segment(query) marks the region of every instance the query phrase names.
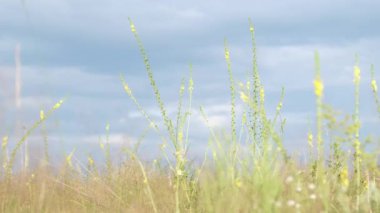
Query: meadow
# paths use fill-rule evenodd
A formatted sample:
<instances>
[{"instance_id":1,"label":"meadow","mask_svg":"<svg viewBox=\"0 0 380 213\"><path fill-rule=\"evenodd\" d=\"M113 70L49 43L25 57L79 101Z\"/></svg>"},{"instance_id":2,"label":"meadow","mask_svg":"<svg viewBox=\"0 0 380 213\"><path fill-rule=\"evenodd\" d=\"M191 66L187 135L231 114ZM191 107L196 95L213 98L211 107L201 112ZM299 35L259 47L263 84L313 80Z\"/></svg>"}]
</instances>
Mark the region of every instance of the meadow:
<instances>
[{"instance_id":1,"label":"meadow","mask_svg":"<svg viewBox=\"0 0 380 213\"><path fill-rule=\"evenodd\" d=\"M115 164L111 155L109 143L102 144L101 148L107 162L96 163L90 154L87 158L87 162L73 162L74 151L64 158L61 166L50 165L47 140L45 144L45 152L38 167L26 170L16 169L15 162L27 138L38 128L43 128L44 122L65 103L65 99L59 101L48 111L40 111L40 119L17 142L9 141L7 135L2 138L0 158L0 212L7 212L380 212L380 192L379 143L377 139L360 135L361 125L359 106L360 100L361 69L358 58L352 69L354 97L354 112L346 115L340 115L324 101L324 87L318 52L315 52L315 77L313 83L316 109L315 128L311 128L304 140L309 149L309 157L305 163L286 149L283 143L285 120L281 115L285 90L283 89L274 114L269 116L265 104L265 88L261 81L257 61L254 26L250 20L249 25L252 41L252 64L250 76L246 81L238 83L234 78L227 39L224 44L226 73L229 77L230 99L230 126L228 130L218 131L210 127L209 134L208 149L200 163L194 163L188 154L190 142L192 98L194 87L191 65L188 78L182 80L178 92L178 102L176 117L169 117L154 77L147 54L134 23L129 19L131 29L141 54L155 99L161 114L162 121L154 121L138 100L124 75L119 76L126 95L139 111L149 126L149 130L155 132L161 148L160 156L151 162L144 161L137 153L141 141L134 146L121 148L128 160ZM372 78L368 85L373 91L373 104L380 116L380 104L374 70L372 65ZM244 113L237 114L237 104L244 104ZM204 121L208 122L207 114L200 108Z\"/></svg>"}]
</instances>

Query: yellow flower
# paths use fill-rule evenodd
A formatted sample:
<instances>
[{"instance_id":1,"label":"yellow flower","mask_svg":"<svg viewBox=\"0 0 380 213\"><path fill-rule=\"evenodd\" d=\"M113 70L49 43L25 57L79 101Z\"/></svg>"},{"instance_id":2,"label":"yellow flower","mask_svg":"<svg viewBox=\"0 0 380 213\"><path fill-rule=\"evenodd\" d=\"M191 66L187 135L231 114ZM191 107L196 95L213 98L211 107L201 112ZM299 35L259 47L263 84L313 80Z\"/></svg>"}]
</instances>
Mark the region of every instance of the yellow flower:
<instances>
[{"instance_id":1,"label":"yellow flower","mask_svg":"<svg viewBox=\"0 0 380 213\"><path fill-rule=\"evenodd\" d=\"M360 148L361 143L360 142L358 139L355 139L354 144L355 151L357 156L358 154L358 156L362 154L362 152ZM360 157L359 160L360 162Z\"/></svg>"},{"instance_id":2,"label":"yellow flower","mask_svg":"<svg viewBox=\"0 0 380 213\"><path fill-rule=\"evenodd\" d=\"M313 137L312 133L309 132L308 135L308 143L310 147L313 147Z\"/></svg>"},{"instance_id":3,"label":"yellow flower","mask_svg":"<svg viewBox=\"0 0 380 213\"><path fill-rule=\"evenodd\" d=\"M178 134L178 141L182 141L183 139L183 134L181 130Z\"/></svg>"},{"instance_id":4,"label":"yellow flower","mask_svg":"<svg viewBox=\"0 0 380 213\"><path fill-rule=\"evenodd\" d=\"M250 32L254 32L254 27L252 25L250 28Z\"/></svg>"},{"instance_id":5,"label":"yellow flower","mask_svg":"<svg viewBox=\"0 0 380 213\"><path fill-rule=\"evenodd\" d=\"M93 166L94 162L93 158L90 156L88 156L88 164L91 166Z\"/></svg>"},{"instance_id":6,"label":"yellow flower","mask_svg":"<svg viewBox=\"0 0 380 213\"><path fill-rule=\"evenodd\" d=\"M135 33L136 31L136 29L133 23L131 21L130 27L132 32Z\"/></svg>"},{"instance_id":7,"label":"yellow flower","mask_svg":"<svg viewBox=\"0 0 380 213\"><path fill-rule=\"evenodd\" d=\"M319 79L315 79L313 83L314 83L315 94L316 96L321 97L323 94L324 87L323 82Z\"/></svg>"},{"instance_id":8,"label":"yellow flower","mask_svg":"<svg viewBox=\"0 0 380 213\"><path fill-rule=\"evenodd\" d=\"M5 149L6 145L7 147L8 141L8 136L4 136L2 140L2 149Z\"/></svg>"},{"instance_id":9,"label":"yellow flower","mask_svg":"<svg viewBox=\"0 0 380 213\"><path fill-rule=\"evenodd\" d=\"M250 90L250 81L247 81L246 84L246 89L249 90Z\"/></svg>"},{"instance_id":10,"label":"yellow flower","mask_svg":"<svg viewBox=\"0 0 380 213\"><path fill-rule=\"evenodd\" d=\"M107 122L105 129L108 133L110 129L110 124L108 123Z\"/></svg>"},{"instance_id":11,"label":"yellow flower","mask_svg":"<svg viewBox=\"0 0 380 213\"><path fill-rule=\"evenodd\" d=\"M105 148L103 143L98 144L100 145L100 148L104 150L104 148Z\"/></svg>"},{"instance_id":12,"label":"yellow flower","mask_svg":"<svg viewBox=\"0 0 380 213\"><path fill-rule=\"evenodd\" d=\"M184 173L181 169L177 169L176 172L177 177L178 176L182 176Z\"/></svg>"},{"instance_id":13,"label":"yellow flower","mask_svg":"<svg viewBox=\"0 0 380 213\"><path fill-rule=\"evenodd\" d=\"M354 82L355 84L359 84L360 82L360 68L358 66L354 66Z\"/></svg>"},{"instance_id":14,"label":"yellow flower","mask_svg":"<svg viewBox=\"0 0 380 213\"><path fill-rule=\"evenodd\" d=\"M240 92L240 97L243 102L248 103L249 102L249 98L244 92Z\"/></svg>"},{"instance_id":15,"label":"yellow flower","mask_svg":"<svg viewBox=\"0 0 380 213\"><path fill-rule=\"evenodd\" d=\"M225 59L228 60L230 59L230 54L228 49L226 49L225 52Z\"/></svg>"},{"instance_id":16,"label":"yellow flower","mask_svg":"<svg viewBox=\"0 0 380 213\"><path fill-rule=\"evenodd\" d=\"M41 110L40 113L40 120L44 120L45 119L45 115L43 110Z\"/></svg>"},{"instance_id":17,"label":"yellow flower","mask_svg":"<svg viewBox=\"0 0 380 213\"><path fill-rule=\"evenodd\" d=\"M261 87L260 92L260 97L262 101L264 101L265 95L264 87Z\"/></svg>"},{"instance_id":18,"label":"yellow flower","mask_svg":"<svg viewBox=\"0 0 380 213\"><path fill-rule=\"evenodd\" d=\"M341 172L339 176L340 181L343 186L347 187L349 184L348 174L348 170L346 166Z\"/></svg>"},{"instance_id":19,"label":"yellow flower","mask_svg":"<svg viewBox=\"0 0 380 213\"><path fill-rule=\"evenodd\" d=\"M188 89L190 93L193 91L194 87L194 83L192 77L189 81L189 84Z\"/></svg>"},{"instance_id":20,"label":"yellow flower","mask_svg":"<svg viewBox=\"0 0 380 213\"><path fill-rule=\"evenodd\" d=\"M69 164L69 167L73 167L72 162L72 158L74 154L75 150L75 148L66 158L66 162L68 166Z\"/></svg>"},{"instance_id":21,"label":"yellow flower","mask_svg":"<svg viewBox=\"0 0 380 213\"><path fill-rule=\"evenodd\" d=\"M280 111L281 110L283 105L282 102L280 102L277 107L277 109L276 107L277 111Z\"/></svg>"},{"instance_id":22,"label":"yellow flower","mask_svg":"<svg viewBox=\"0 0 380 213\"><path fill-rule=\"evenodd\" d=\"M124 84L124 89L127 94L130 95L131 95L132 92L127 83Z\"/></svg>"},{"instance_id":23,"label":"yellow flower","mask_svg":"<svg viewBox=\"0 0 380 213\"><path fill-rule=\"evenodd\" d=\"M56 103L53 107L54 110L58 109L63 103L63 100L60 100L60 101Z\"/></svg>"},{"instance_id":24,"label":"yellow flower","mask_svg":"<svg viewBox=\"0 0 380 213\"><path fill-rule=\"evenodd\" d=\"M377 89L377 84L376 80L372 80L371 83L372 90L376 93L377 93L378 87Z\"/></svg>"},{"instance_id":25,"label":"yellow flower","mask_svg":"<svg viewBox=\"0 0 380 213\"><path fill-rule=\"evenodd\" d=\"M239 178L235 180L235 183L236 187L241 188L243 184L241 180Z\"/></svg>"}]
</instances>

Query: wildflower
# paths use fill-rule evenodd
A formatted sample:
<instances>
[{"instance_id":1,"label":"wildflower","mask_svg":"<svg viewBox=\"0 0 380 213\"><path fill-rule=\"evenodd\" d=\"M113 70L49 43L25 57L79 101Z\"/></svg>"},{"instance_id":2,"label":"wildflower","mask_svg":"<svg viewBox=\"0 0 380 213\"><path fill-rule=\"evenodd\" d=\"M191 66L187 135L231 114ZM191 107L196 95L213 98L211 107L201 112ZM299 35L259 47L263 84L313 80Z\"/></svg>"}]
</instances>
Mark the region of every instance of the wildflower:
<instances>
[{"instance_id":1,"label":"wildflower","mask_svg":"<svg viewBox=\"0 0 380 213\"><path fill-rule=\"evenodd\" d=\"M251 84L250 81L247 81L246 84L246 89L249 90L250 90L251 85L250 87Z\"/></svg>"},{"instance_id":2,"label":"wildflower","mask_svg":"<svg viewBox=\"0 0 380 213\"><path fill-rule=\"evenodd\" d=\"M250 26L250 32L254 32L254 27L252 26Z\"/></svg>"},{"instance_id":3,"label":"wildflower","mask_svg":"<svg viewBox=\"0 0 380 213\"><path fill-rule=\"evenodd\" d=\"M302 187L301 186L297 186L296 189L297 192L302 192Z\"/></svg>"},{"instance_id":4,"label":"wildflower","mask_svg":"<svg viewBox=\"0 0 380 213\"><path fill-rule=\"evenodd\" d=\"M264 87L261 87L260 92L260 98L263 102L265 98L265 94Z\"/></svg>"},{"instance_id":5,"label":"wildflower","mask_svg":"<svg viewBox=\"0 0 380 213\"><path fill-rule=\"evenodd\" d=\"M124 84L124 89L127 94L130 95L132 94L132 92L127 83Z\"/></svg>"},{"instance_id":6,"label":"wildflower","mask_svg":"<svg viewBox=\"0 0 380 213\"><path fill-rule=\"evenodd\" d=\"M54 110L58 109L63 103L63 100L60 100L60 101L56 103L53 107Z\"/></svg>"},{"instance_id":7,"label":"wildflower","mask_svg":"<svg viewBox=\"0 0 380 213\"><path fill-rule=\"evenodd\" d=\"M240 179L236 179L235 181L235 185L239 188L243 187L242 186L242 181Z\"/></svg>"},{"instance_id":8,"label":"wildflower","mask_svg":"<svg viewBox=\"0 0 380 213\"><path fill-rule=\"evenodd\" d=\"M296 203L295 206L296 209L298 209L302 206L298 203Z\"/></svg>"},{"instance_id":9,"label":"wildflower","mask_svg":"<svg viewBox=\"0 0 380 213\"><path fill-rule=\"evenodd\" d=\"M105 148L103 143L101 143L99 144L101 149L104 150L104 148Z\"/></svg>"},{"instance_id":10,"label":"wildflower","mask_svg":"<svg viewBox=\"0 0 380 213\"><path fill-rule=\"evenodd\" d=\"M226 49L225 52L225 59L228 60L230 59L230 54L228 49Z\"/></svg>"},{"instance_id":11,"label":"wildflower","mask_svg":"<svg viewBox=\"0 0 380 213\"><path fill-rule=\"evenodd\" d=\"M75 148L66 158L66 162L70 167L74 167L72 165L72 158L75 151Z\"/></svg>"},{"instance_id":12,"label":"wildflower","mask_svg":"<svg viewBox=\"0 0 380 213\"><path fill-rule=\"evenodd\" d=\"M287 203L287 205L291 207L292 206L296 205L296 202L293 200L288 200Z\"/></svg>"},{"instance_id":13,"label":"wildflower","mask_svg":"<svg viewBox=\"0 0 380 213\"><path fill-rule=\"evenodd\" d=\"M43 110L40 110L40 120L44 120L45 119L45 115Z\"/></svg>"},{"instance_id":14,"label":"wildflower","mask_svg":"<svg viewBox=\"0 0 380 213\"><path fill-rule=\"evenodd\" d=\"M321 97L323 94L324 87L323 82L319 79L315 79L313 83L314 83L315 94L316 96Z\"/></svg>"},{"instance_id":15,"label":"wildflower","mask_svg":"<svg viewBox=\"0 0 380 213\"><path fill-rule=\"evenodd\" d=\"M310 147L313 147L313 137L312 133L309 132L308 135L308 143Z\"/></svg>"},{"instance_id":16,"label":"wildflower","mask_svg":"<svg viewBox=\"0 0 380 213\"><path fill-rule=\"evenodd\" d=\"M280 102L277 107L276 110L279 111L281 110L283 106L282 102Z\"/></svg>"},{"instance_id":17,"label":"wildflower","mask_svg":"<svg viewBox=\"0 0 380 213\"><path fill-rule=\"evenodd\" d=\"M189 85L188 89L191 94L194 88L194 83L192 78L190 78L189 83Z\"/></svg>"},{"instance_id":18,"label":"wildflower","mask_svg":"<svg viewBox=\"0 0 380 213\"><path fill-rule=\"evenodd\" d=\"M243 124L247 124L247 116L246 112L243 112L242 118L242 122Z\"/></svg>"},{"instance_id":19,"label":"wildflower","mask_svg":"<svg viewBox=\"0 0 380 213\"><path fill-rule=\"evenodd\" d=\"M131 21L130 28L133 33L137 32L136 31L136 30L134 25Z\"/></svg>"},{"instance_id":20,"label":"wildflower","mask_svg":"<svg viewBox=\"0 0 380 213\"><path fill-rule=\"evenodd\" d=\"M183 93L184 89L185 91L185 86L182 84L181 83L180 89L180 93Z\"/></svg>"},{"instance_id":21,"label":"wildflower","mask_svg":"<svg viewBox=\"0 0 380 213\"><path fill-rule=\"evenodd\" d=\"M275 204L276 207L281 207L282 206L282 202L280 201L276 201Z\"/></svg>"},{"instance_id":22,"label":"wildflower","mask_svg":"<svg viewBox=\"0 0 380 213\"><path fill-rule=\"evenodd\" d=\"M341 172L339 175L339 177L341 184L345 187L347 187L349 184L348 174L348 170L346 166Z\"/></svg>"},{"instance_id":23,"label":"wildflower","mask_svg":"<svg viewBox=\"0 0 380 213\"><path fill-rule=\"evenodd\" d=\"M309 197L311 200L315 200L317 198L316 193L315 195L314 193L309 196Z\"/></svg>"},{"instance_id":24,"label":"wildflower","mask_svg":"<svg viewBox=\"0 0 380 213\"><path fill-rule=\"evenodd\" d=\"M359 84L360 82L360 68L358 66L354 66L354 82L355 84Z\"/></svg>"},{"instance_id":25,"label":"wildflower","mask_svg":"<svg viewBox=\"0 0 380 213\"><path fill-rule=\"evenodd\" d=\"M90 156L88 156L88 164L91 166L93 166L94 162L93 158Z\"/></svg>"},{"instance_id":26,"label":"wildflower","mask_svg":"<svg viewBox=\"0 0 380 213\"><path fill-rule=\"evenodd\" d=\"M217 158L217 154L214 150L212 154L214 159Z\"/></svg>"},{"instance_id":27,"label":"wildflower","mask_svg":"<svg viewBox=\"0 0 380 213\"><path fill-rule=\"evenodd\" d=\"M371 83L372 90L376 93L377 93L378 87L377 89L377 84L376 80L372 80Z\"/></svg>"},{"instance_id":28,"label":"wildflower","mask_svg":"<svg viewBox=\"0 0 380 213\"><path fill-rule=\"evenodd\" d=\"M178 133L178 141L182 141L183 139L183 132L182 131Z\"/></svg>"},{"instance_id":29,"label":"wildflower","mask_svg":"<svg viewBox=\"0 0 380 213\"><path fill-rule=\"evenodd\" d=\"M309 190L313 191L316 187L315 184L311 183L309 183L308 186Z\"/></svg>"},{"instance_id":30,"label":"wildflower","mask_svg":"<svg viewBox=\"0 0 380 213\"><path fill-rule=\"evenodd\" d=\"M8 136L4 136L2 140L2 149L5 149L6 145L7 147L8 141Z\"/></svg>"},{"instance_id":31,"label":"wildflower","mask_svg":"<svg viewBox=\"0 0 380 213\"><path fill-rule=\"evenodd\" d=\"M294 178L292 176L288 176L285 180L285 183L288 184L289 184L294 181Z\"/></svg>"},{"instance_id":32,"label":"wildflower","mask_svg":"<svg viewBox=\"0 0 380 213\"><path fill-rule=\"evenodd\" d=\"M244 92L240 92L240 97L243 102L248 103L249 99L249 98Z\"/></svg>"},{"instance_id":33,"label":"wildflower","mask_svg":"<svg viewBox=\"0 0 380 213\"><path fill-rule=\"evenodd\" d=\"M178 176L182 176L184 173L181 169L177 169L176 172L177 177Z\"/></svg>"},{"instance_id":34,"label":"wildflower","mask_svg":"<svg viewBox=\"0 0 380 213\"><path fill-rule=\"evenodd\" d=\"M359 140L357 139L354 140L354 145L356 153L356 155L358 155L362 154L361 149L360 151L360 146L361 144Z\"/></svg>"},{"instance_id":35,"label":"wildflower","mask_svg":"<svg viewBox=\"0 0 380 213\"><path fill-rule=\"evenodd\" d=\"M161 149L165 149L166 147L166 143L162 143L160 147Z\"/></svg>"}]
</instances>

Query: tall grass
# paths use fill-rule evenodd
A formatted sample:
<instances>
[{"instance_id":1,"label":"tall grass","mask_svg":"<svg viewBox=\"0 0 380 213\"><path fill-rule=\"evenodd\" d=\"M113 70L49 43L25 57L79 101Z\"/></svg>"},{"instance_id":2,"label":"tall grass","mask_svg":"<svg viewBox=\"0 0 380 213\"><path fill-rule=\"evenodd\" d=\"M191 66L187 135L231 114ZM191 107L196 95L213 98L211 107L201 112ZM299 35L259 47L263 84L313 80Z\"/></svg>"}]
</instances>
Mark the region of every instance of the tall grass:
<instances>
[{"instance_id":1,"label":"tall grass","mask_svg":"<svg viewBox=\"0 0 380 213\"><path fill-rule=\"evenodd\" d=\"M173 114L168 113L153 74L149 59L135 25L129 20L130 28L138 46L155 99L161 114L161 120L154 120L139 102L127 82L127 78L121 75L121 83L126 94L147 122L147 131L153 131L156 135L162 151L157 159L152 162L143 162L137 153L141 140L133 147L123 147L127 159L119 165L113 165L109 144L110 124L106 125L106 140L100 144L107 162L103 165L96 162L91 154L87 156L87 166L74 159L75 149L67 155L60 173L47 169L37 168L25 174L11 174L17 152L28 136L63 103L59 102L47 113L41 113L40 120L36 122L8 155L8 137L3 138L1 152L2 172L3 178L0 182L0 211L5 212L160 212L348 212L380 212L380 201L378 151L367 151L365 141L360 134L359 92L361 76L358 59L353 67L354 79L354 111L352 115L342 114L323 101L324 88L319 56L315 53L315 75L313 83L316 102L316 112L315 127L306 133L305 144L308 144L310 156L308 162L301 164L297 158L287 151L283 143L285 120L281 116L286 90L281 91L280 98L271 117L265 105L265 87L260 78L256 49L254 24L249 19L249 31L251 35L252 55L252 68L246 82L237 83L233 71L233 52L229 49L227 39L224 45L224 53L226 64L226 74L229 78L231 109L230 115L231 121L230 131L220 133L210 126L208 116L202 106L200 112L210 132L209 148L201 165L191 164L188 152L191 138L189 134L191 129L192 101L194 86L191 65L188 80L184 77L179 84L177 112ZM380 115L377 86L372 66L372 78L369 84L373 92L375 105ZM240 115L236 108L242 106L243 111ZM45 156L47 162L49 157L46 151Z\"/></svg>"}]
</instances>

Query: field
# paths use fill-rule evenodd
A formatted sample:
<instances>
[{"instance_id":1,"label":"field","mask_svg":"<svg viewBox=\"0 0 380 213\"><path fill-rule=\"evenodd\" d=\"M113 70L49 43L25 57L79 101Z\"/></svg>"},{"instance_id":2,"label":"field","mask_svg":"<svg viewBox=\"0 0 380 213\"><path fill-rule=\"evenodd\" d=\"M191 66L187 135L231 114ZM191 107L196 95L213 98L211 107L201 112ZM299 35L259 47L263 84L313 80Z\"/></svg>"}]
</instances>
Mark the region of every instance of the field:
<instances>
[{"instance_id":1,"label":"field","mask_svg":"<svg viewBox=\"0 0 380 213\"><path fill-rule=\"evenodd\" d=\"M136 39L156 101L161 113L163 125L158 125L144 109L133 92L124 76L119 77L127 95L145 119L151 130L155 132L162 151L159 157L151 162L143 161L137 153L138 146L122 148L129 160L116 164L112 159L109 144L105 143L100 147L107 161L98 165L89 154L86 162L77 163L72 160L74 153L67 155L60 167L50 165L46 149L40 166L27 170L15 169L15 160L28 137L65 103L65 99L59 101L48 112L40 111L40 118L10 150L8 137L3 136L0 159L2 166L0 170L0 212L7 212L380 212L380 192L379 143L377 139L360 135L361 125L359 108L360 104L359 90L361 82L361 74L359 58L352 68L355 112L346 116L337 115L334 109L324 102L324 86L320 68L319 55L315 52L315 66L314 91L316 109L314 127L307 134L305 141L309 149L309 160L305 163L286 149L283 144L283 132L285 121L281 115L283 105L284 89L273 116L269 116L265 107L265 93L264 86L261 82L257 62L254 25L250 22L249 27L252 40L252 65L250 77L246 82L237 83L234 78L228 42L224 43L225 51L226 73L229 77L230 99L231 103L230 124L228 131L221 132L209 129L209 149L199 163L190 161L188 157L190 124L194 85L191 66L188 79L182 81L178 93L177 117L171 118L168 114L153 75L148 57L135 25L129 19L131 31ZM372 66L373 78L368 85L373 91L373 104L378 110L380 117L380 104L377 85ZM236 110L237 104L244 104L244 113L238 114ZM200 108L204 121L208 122L207 114Z\"/></svg>"}]
</instances>

